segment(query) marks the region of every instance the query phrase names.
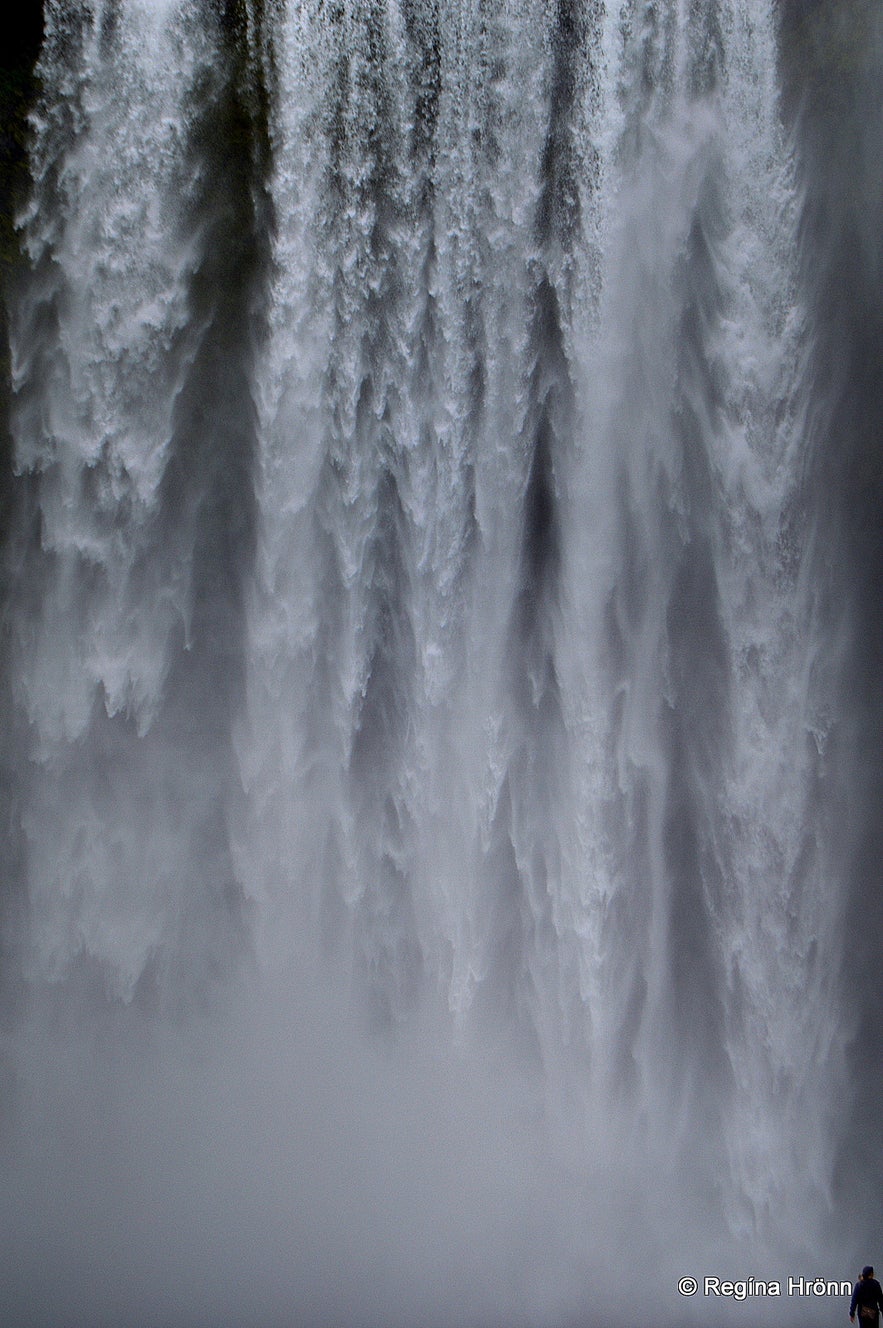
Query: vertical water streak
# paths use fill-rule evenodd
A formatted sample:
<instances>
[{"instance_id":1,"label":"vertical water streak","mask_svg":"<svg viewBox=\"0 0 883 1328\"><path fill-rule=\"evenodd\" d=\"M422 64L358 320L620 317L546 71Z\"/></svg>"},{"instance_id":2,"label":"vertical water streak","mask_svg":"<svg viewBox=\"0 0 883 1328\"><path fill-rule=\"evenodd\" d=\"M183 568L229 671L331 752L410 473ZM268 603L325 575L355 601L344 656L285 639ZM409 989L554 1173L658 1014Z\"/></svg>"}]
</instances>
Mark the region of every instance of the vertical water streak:
<instances>
[{"instance_id":1,"label":"vertical water streak","mask_svg":"<svg viewBox=\"0 0 883 1328\"><path fill-rule=\"evenodd\" d=\"M780 56L785 110L796 140L803 201L799 233L800 281L808 309L809 337L802 388L808 402L803 443L805 467L797 508L806 537L805 578L812 589L814 641L807 727L817 750L819 794L817 816L824 838L826 883L840 904L840 926L834 940L822 931L810 964L825 967L830 1000L841 1016L817 1053L839 1070L837 1193L856 1215L856 1239L868 1240L869 1227L861 1215L879 1180L880 1135L872 1069L881 1049L880 986L874 945L881 925L879 786L883 767L883 720L879 684L882 649L880 504L883 487L879 444L883 422L883 324L880 313L883 296L883 176L875 147L881 131L880 77L883 59L883 27L877 7L860 2L832 11L818 5L783 4L780 13ZM850 1105L843 1121L843 1090Z\"/></svg>"},{"instance_id":2,"label":"vertical water streak","mask_svg":"<svg viewBox=\"0 0 883 1328\"><path fill-rule=\"evenodd\" d=\"M239 902L225 846L225 799L230 787L229 726L241 692L241 587L251 556L250 450L253 445L248 366L260 335L260 289L268 224L261 202L261 108L248 60L245 10L205 11L205 24L173 5L151 9L107 5L94 12L49 6L41 70L46 90L36 119L34 200L24 222L33 275L20 303L15 331L17 469L34 494L33 525L14 556L23 560L13 661L17 699L32 726L23 820L28 858L33 975L60 979L77 967L93 971L108 993L128 999L142 982L199 991L213 971L226 969L240 944Z\"/></svg>"},{"instance_id":3,"label":"vertical water streak","mask_svg":"<svg viewBox=\"0 0 883 1328\"><path fill-rule=\"evenodd\" d=\"M744 6L699 6L679 35L652 5L625 27L622 162L625 249L615 252L605 311L614 390L608 406L620 532L605 634L614 689L609 698L615 776L608 797L606 870L614 880L601 894L601 973L607 972L598 1041L619 1091L670 1099L675 1134L693 1166L716 1178L726 1220L751 1226L770 1217L770 1195L795 1172L794 1137L811 1138L818 1166L802 1178L818 1203L831 1157L826 1145L828 1061L818 1075L796 1051L826 1002L821 976L807 1007L799 969L814 932L836 929L836 909L809 910L799 900L820 900L812 764L803 758L800 680L809 624L807 600L791 580L783 531L800 467L795 397L800 325L789 258L794 194L784 137L778 129L770 24ZM787 1081L789 1109L779 1129L772 1100ZM722 1172L714 1140L725 1144L732 1174ZM670 1120L661 1147L673 1148Z\"/></svg>"},{"instance_id":4,"label":"vertical water streak","mask_svg":"<svg viewBox=\"0 0 883 1328\"><path fill-rule=\"evenodd\" d=\"M238 817L238 773L230 737L244 700L247 654L245 604L255 556L257 510L254 492L258 423L253 382L266 334L267 285L274 220L267 182L270 165L269 125L273 63L271 31L262 0L229 0L197 8L192 19L208 34L214 49L194 81L188 113L191 190L184 194L183 224L200 246L188 283L188 323L195 336L188 372L175 401L172 435L159 493L166 545L152 560L173 583L175 566L163 565L164 554L180 540L188 573L186 608L164 686L162 718L155 730L167 735L186 783L190 822L186 864L179 883L186 895L178 917L184 956L206 949L208 972L229 970L246 939L243 893L230 843L230 820Z\"/></svg>"},{"instance_id":5,"label":"vertical water streak","mask_svg":"<svg viewBox=\"0 0 883 1328\"><path fill-rule=\"evenodd\" d=\"M285 878L296 896L307 886L306 916L325 915L326 936L340 944L346 909L353 908L354 943L381 1022L410 1002L419 965L410 898L407 800L401 784L406 756L415 659L411 601L413 575L410 513L406 509L407 461L402 420L407 368L401 299L410 252L400 252L408 182L402 163L405 145L392 44L398 39L383 5L340 6L322 17L288 13L286 26L310 31L323 47L324 104L312 122L293 123L279 146L280 162L305 150L298 137L306 130L321 153L322 173L302 180L300 232L319 258L317 290L328 302L329 317L316 325L325 360L316 364L322 396L306 406L304 378L288 422L307 432L274 439L282 476L308 481L294 501L306 504L310 546L303 569L309 617L302 640L291 640L307 704L292 696L304 720L295 751L283 759L295 782L294 811L313 806L319 815L309 834L315 844L295 849ZM288 62L286 94L308 108L312 89L305 72ZM296 511L279 512L277 538L295 530ZM297 477L297 457L315 457ZM325 789L324 807L316 801L319 788Z\"/></svg>"},{"instance_id":6,"label":"vertical water streak","mask_svg":"<svg viewBox=\"0 0 883 1328\"><path fill-rule=\"evenodd\" d=\"M494 845L508 741L501 721L507 693L508 618L517 569L517 532L509 517L523 485L522 462L517 443L521 363L526 344L524 315L529 284L523 258L536 191L535 157L541 130L542 101L517 95L525 85L539 90L543 65L534 42L519 43L518 32L526 17L492 0L445 10L434 192L439 332L431 381L436 402L432 548L425 565L429 635L425 677L428 722L421 746L429 777L421 839L421 889L430 907L424 928L436 971L461 1031L475 1022L475 997L487 1007L497 956L518 951L497 913L499 874Z\"/></svg>"},{"instance_id":7,"label":"vertical water streak","mask_svg":"<svg viewBox=\"0 0 883 1328\"><path fill-rule=\"evenodd\" d=\"M623 887L612 900L626 1003L616 1056L625 1084L636 1074L651 1077L664 1096L670 1094L681 1122L713 1112L723 1065L721 987L712 922L722 882L715 825L729 738L729 665L718 600L719 506L712 451L720 425L720 392L712 343L723 305L719 254L725 227L713 82L670 100L674 36L670 20L647 5L641 20L625 31L624 59L641 74L629 90L621 151L632 189L628 215L641 234L630 233L623 261L638 268L623 290L626 333L623 387L611 421L620 519L620 570L607 612L611 662L620 675L614 708L619 784L628 804L615 813L627 836L620 848ZM664 56L651 53L662 39ZM649 202L656 221L642 211Z\"/></svg>"},{"instance_id":8,"label":"vertical water streak","mask_svg":"<svg viewBox=\"0 0 883 1328\"><path fill-rule=\"evenodd\" d=\"M571 359L574 292L585 235L582 220L581 191L593 189L592 148L580 143L580 99L598 78L592 64L600 15L599 6L563 2L554 8L548 32L544 139L539 160L532 249L529 256L524 377L514 453L523 464L513 600L505 637L503 674L506 763L496 809L487 864L488 888L497 896L490 917L487 975L480 996L520 1030L520 1037L551 1075L563 1021L578 1044L586 1033L581 1013L569 1024L571 974L563 978L560 966L567 949L567 893L565 858L571 800L567 774L570 753L559 660L560 640L566 633L567 606L562 602L563 510L567 469L572 459L577 416Z\"/></svg>"}]
</instances>

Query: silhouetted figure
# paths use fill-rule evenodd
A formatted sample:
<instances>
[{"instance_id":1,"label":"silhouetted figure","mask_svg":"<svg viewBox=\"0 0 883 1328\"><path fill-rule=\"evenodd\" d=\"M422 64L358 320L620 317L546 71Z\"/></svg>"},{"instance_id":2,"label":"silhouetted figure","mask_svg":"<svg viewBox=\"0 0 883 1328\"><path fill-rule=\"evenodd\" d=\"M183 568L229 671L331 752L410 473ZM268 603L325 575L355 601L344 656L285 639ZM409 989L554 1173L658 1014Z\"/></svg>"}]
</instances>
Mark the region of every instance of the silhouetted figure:
<instances>
[{"instance_id":1,"label":"silhouetted figure","mask_svg":"<svg viewBox=\"0 0 883 1328\"><path fill-rule=\"evenodd\" d=\"M883 1289L880 1284L874 1277L874 1269L870 1265L863 1268L860 1279L856 1284L851 1301L849 1315L851 1321L856 1322L856 1311L858 1311L858 1322L862 1328L879 1328L880 1320L880 1312L883 1308Z\"/></svg>"}]
</instances>

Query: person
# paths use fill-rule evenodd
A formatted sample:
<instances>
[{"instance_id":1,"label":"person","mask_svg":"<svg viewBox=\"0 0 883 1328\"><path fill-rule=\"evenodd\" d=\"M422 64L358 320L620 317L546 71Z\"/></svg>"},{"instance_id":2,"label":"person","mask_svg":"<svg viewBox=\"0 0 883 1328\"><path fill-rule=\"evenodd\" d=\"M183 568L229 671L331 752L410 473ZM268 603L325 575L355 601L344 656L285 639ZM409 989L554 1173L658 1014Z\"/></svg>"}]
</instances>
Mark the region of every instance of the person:
<instances>
[{"instance_id":1,"label":"person","mask_svg":"<svg viewBox=\"0 0 883 1328\"><path fill-rule=\"evenodd\" d=\"M874 1268L869 1265L863 1268L860 1279L855 1285L850 1306L849 1317L852 1322L856 1322L856 1313L857 1309L860 1328L879 1328L880 1321L879 1313L883 1308L883 1289L880 1284L874 1277Z\"/></svg>"}]
</instances>

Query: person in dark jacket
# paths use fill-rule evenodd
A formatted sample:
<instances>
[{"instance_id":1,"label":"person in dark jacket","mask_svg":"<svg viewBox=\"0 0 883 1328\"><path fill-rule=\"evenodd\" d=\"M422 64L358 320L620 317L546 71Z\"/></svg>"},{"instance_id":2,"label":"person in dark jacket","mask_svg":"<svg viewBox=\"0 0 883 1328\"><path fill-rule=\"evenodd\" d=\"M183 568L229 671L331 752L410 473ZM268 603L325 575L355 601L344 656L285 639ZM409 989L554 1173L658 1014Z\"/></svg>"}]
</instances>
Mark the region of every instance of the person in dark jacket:
<instances>
[{"instance_id":1,"label":"person in dark jacket","mask_svg":"<svg viewBox=\"0 0 883 1328\"><path fill-rule=\"evenodd\" d=\"M858 1311L858 1322L862 1328L879 1328L880 1320L879 1314L883 1307L883 1289L880 1284L874 1277L874 1269L870 1265L863 1268L860 1280L856 1283L850 1306L849 1316L851 1321L856 1322L856 1311Z\"/></svg>"}]
</instances>

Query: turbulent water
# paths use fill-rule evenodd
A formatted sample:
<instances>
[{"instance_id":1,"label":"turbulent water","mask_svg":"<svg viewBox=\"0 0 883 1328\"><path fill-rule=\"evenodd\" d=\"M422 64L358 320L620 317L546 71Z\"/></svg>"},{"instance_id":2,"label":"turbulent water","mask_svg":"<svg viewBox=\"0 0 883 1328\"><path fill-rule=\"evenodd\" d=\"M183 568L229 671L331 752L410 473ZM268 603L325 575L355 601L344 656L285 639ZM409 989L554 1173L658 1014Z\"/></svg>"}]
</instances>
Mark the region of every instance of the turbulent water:
<instances>
[{"instance_id":1,"label":"turbulent water","mask_svg":"<svg viewBox=\"0 0 883 1328\"><path fill-rule=\"evenodd\" d=\"M10 298L13 445L3 570L2 1075L7 1224L0 1293L10 1324L83 1326L592 1325L640 1317L658 1322L827 1323L843 1303L787 1295L788 1276L849 1278L875 1254L880 1167L883 701L883 166L883 20L873 0L48 0L30 132L31 190L18 221L24 260ZM678 1277L780 1278L782 1299L680 1299Z\"/></svg>"}]
</instances>

